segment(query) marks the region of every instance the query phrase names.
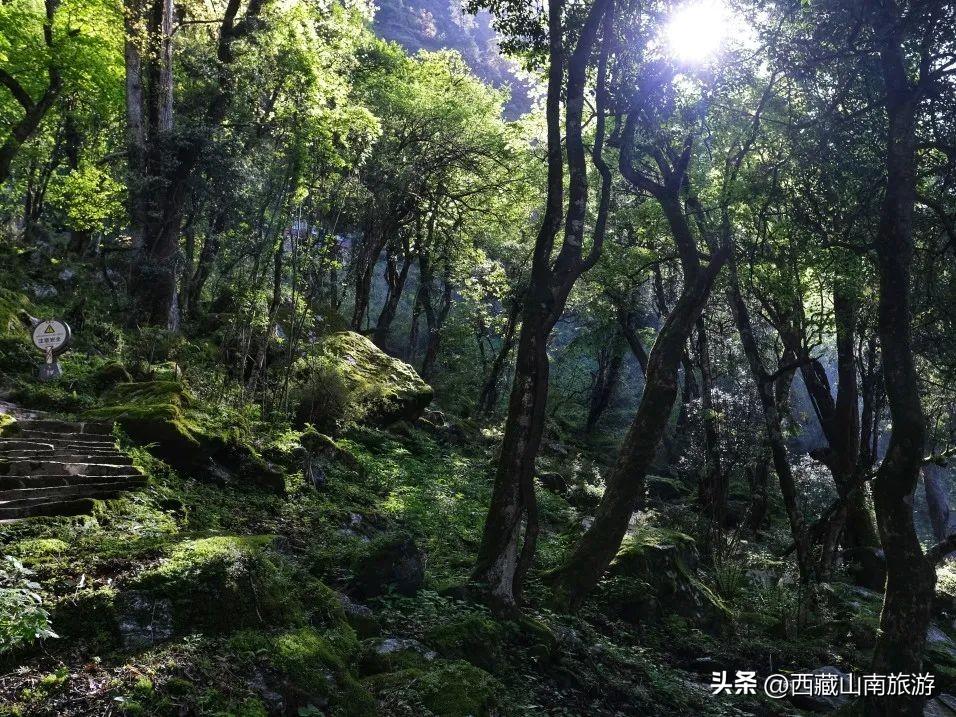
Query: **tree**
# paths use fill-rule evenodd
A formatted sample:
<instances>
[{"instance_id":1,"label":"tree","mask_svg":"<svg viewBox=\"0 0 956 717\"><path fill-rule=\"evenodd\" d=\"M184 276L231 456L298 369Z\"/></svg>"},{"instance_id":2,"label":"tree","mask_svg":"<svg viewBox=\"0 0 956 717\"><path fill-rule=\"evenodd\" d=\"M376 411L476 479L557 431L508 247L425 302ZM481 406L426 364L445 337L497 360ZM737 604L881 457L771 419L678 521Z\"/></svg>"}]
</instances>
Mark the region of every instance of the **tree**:
<instances>
[{"instance_id":1,"label":"tree","mask_svg":"<svg viewBox=\"0 0 956 717\"><path fill-rule=\"evenodd\" d=\"M472 578L494 605L509 611L519 602L524 581L534 555L538 531L536 499L534 492L534 463L543 433L548 384L547 339L562 313L569 293L578 277L596 263L603 243L611 197L611 170L604 161L606 77L613 9L610 0L597 0L589 7L570 55L565 59L565 43L569 28L563 0L550 0L548 7L548 82L546 106L547 138L547 201L535 245L529 284L522 301L522 315L516 355L516 365L492 497ZM584 252L589 186L583 137L584 96L587 85L587 72L598 37L602 38L596 88L596 127L591 156L601 178L600 198L589 253ZM560 108L563 95L565 103L564 128L568 167L569 196L565 212L563 159ZM552 257L555 239L563 223L565 235L556 256Z\"/></svg>"}]
</instances>

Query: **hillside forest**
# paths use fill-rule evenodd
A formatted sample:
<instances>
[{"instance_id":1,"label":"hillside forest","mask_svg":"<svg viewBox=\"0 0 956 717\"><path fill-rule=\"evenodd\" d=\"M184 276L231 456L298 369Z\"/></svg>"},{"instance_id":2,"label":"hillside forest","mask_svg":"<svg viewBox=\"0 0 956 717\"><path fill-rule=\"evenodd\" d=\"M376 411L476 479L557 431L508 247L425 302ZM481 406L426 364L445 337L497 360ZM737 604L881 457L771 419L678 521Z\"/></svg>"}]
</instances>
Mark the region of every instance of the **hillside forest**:
<instances>
[{"instance_id":1,"label":"hillside forest","mask_svg":"<svg viewBox=\"0 0 956 717\"><path fill-rule=\"evenodd\" d=\"M839 715L956 717L956 267L956 3L946 0L380 0L0 0L0 716L56 715L723 716Z\"/></svg>"}]
</instances>

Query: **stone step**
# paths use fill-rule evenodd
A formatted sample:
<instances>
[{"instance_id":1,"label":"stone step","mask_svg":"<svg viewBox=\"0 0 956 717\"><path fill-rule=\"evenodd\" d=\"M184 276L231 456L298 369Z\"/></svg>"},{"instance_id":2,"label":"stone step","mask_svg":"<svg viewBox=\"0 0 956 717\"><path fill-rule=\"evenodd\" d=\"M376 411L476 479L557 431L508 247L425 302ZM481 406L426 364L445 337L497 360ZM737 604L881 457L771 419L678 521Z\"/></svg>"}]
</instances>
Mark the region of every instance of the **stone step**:
<instances>
[{"instance_id":1,"label":"stone step","mask_svg":"<svg viewBox=\"0 0 956 717\"><path fill-rule=\"evenodd\" d=\"M120 451L117 447L111 444L100 443L93 445L86 443L65 443L54 445L50 443L19 443L0 443L0 458L17 453L31 453L37 455L48 455L55 452L84 453L90 453L95 454L100 453L108 455Z\"/></svg>"},{"instance_id":2,"label":"stone step","mask_svg":"<svg viewBox=\"0 0 956 717\"><path fill-rule=\"evenodd\" d=\"M60 444L66 443L100 445L115 445L115 439L110 435L74 433L63 433L33 430L21 430L11 436L13 440L33 440L38 442Z\"/></svg>"},{"instance_id":3,"label":"stone step","mask_svg":"<svg viewBox=\"0 0 956 717\"><path fill-rule=\"evenodd\" d=\"M20 432L27 430L51 433L97 435L112 435L113 426L111 422L94 421L86 422L72 422L53 419L29 419L17 421L9 430Z\"/></svg>"},{"instance_id":4,"label":"stone step","mask_svg":"<svg viewBox=\"0 0 956 717\"><path fill-rule=\"evenodd\" d=\"M50 475L124 475L136 471L128 464L115 464L104 462L71 462L42 460L27 460L4 462L0 462L0 476L25 476L45 474Z\"/></svg>"},{"instance_id":5,"label":"stone step","mask_svg":"<svg viewBox=\"0 0 956 717\"><path fill-rule=\"evenodd\" d=\"M16 507L33 504L85 497L97 497L103 493L115 493L140 487L132 479L122 481L116 480L108 480L91 483L85 483L74 485L46 485L9 489L0 491L0 508L9 507ZM145 480L141 478L140 486Z\"/></svg>"},{"instance_id":6,"label":"stone step","mask_svg":"<svg viewBox=\"0 0 956 717\"><path fill-rule=\"evenodd\" d=\"M6 491L28 488L40 488L62 486L82 486L103 483L114 483L120 485L128 485L138 487L146 483L146 479L141 473L135 472L105 476L101 475L64 475L50 474L27 476L0 476L0 500Z\"/></svg>"},{"instance_id":7,"label":"stone step","mask_svg":"<svg viewBox=\"0 0 956 717\"><path fill-rule=\"evenodd\" d=\"M52 452L55 448L52 442L42 442L0 437L0 454L6 451L39 450L48 450Z\"/></svg>"},{"instance_id":8,"label":"stone step","mask_svg":"<svg viewBox=\"0 0 956 717\"><path fill-rule=\"evenodd\" d=\"M16 520L26 518L48 516L68 516L89 513L93 510L94 502L92 498L81 498L67 501L59 501L34 504L23 506L5 507L0 504L0 520ZM99 498L107 498L112 496L103 495Z\"/></svg>"},{"instance_id":9,"label":"stone step","mask_svg":"<svg viewBox=\"0 0 956 717\"><path fill-rule=\"evenodd\" d=\"M132 465L132 459L127 455L117 450L105 451L88 451L78 452L53 450L55 451L14 451L4 453L0 452L0 463L20 461L41 461L75 463L108 464L121 465Z\"/></svg>"}]
</instances>

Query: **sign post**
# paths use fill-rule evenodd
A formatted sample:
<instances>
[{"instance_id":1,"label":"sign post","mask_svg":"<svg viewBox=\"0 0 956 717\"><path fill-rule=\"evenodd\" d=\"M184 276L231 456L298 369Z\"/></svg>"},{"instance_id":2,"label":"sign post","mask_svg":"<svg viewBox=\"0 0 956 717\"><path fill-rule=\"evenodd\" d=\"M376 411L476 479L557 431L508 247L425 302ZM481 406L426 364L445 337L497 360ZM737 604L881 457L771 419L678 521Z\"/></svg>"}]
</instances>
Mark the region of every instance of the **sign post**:
<instances>
[{"instance_id":1,"label":"sign post","mask_svg":"<svg viewBox=\"0 0 956 717\"><path fill-rule=\"evenodd\" d=\"M71 329L67 323L56 319L52 319L38 322L33 328L32 339L35 346L45 354L45 361L38 374L41 381L47 381L54 380L62 375L62 370L56 358L68 349L72 336Z\"/></svg>"}]
</instances>

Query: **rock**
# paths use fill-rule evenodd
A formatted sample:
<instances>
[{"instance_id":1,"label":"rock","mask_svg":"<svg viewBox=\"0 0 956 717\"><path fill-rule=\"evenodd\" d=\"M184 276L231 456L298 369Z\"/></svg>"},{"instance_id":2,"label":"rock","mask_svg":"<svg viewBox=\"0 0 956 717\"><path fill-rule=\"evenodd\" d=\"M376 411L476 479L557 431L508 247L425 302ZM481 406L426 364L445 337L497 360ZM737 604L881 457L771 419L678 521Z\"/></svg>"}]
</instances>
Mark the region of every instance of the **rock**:
<instances>
[{"instance_id":1,"label":"rock","mask_svg":"<svg viewBox=\"0 0 956 717\"><path fill-rule=\"evenodd\" d=\"M383 534L369 542L364 552L357 557L353 564L353 577L351 584L354 594L361 598L368 598L384 594L390 590L409 596L417 593L424 580L424 557L409 534L401 532Z\"/></svg>"},{"instance_id":2,"label":"rock","mask_svg":"<svg viewBox=\"0 0 956 717\"><path fill-rule=\"evenodd\" d=\"M936 624L930 624L927 630L926 641L926 648L924 654L924 668L935 675L937 687L950 690L956 689L956 642Z\"/></svg>"},{"instance_id":3,"label":"rock","mask_svg":"<svg viewBox=\"0 0 956 717\"><path fill-rule=\"evenodd\" d=\"M76 275L76 272L72 269L67 267L62 270L58 275L58 277L61 282L68 283L72 281Z\"/></svg>"},{"instance_id":4,"label":"rock","mask_svg":"<svg viewBox=\"0 0 956 717\"><path fill-rule=\"evenodd\" d=\"M338 593L337 597L345 615L346 620L360 638L368 638L377 636L381 630L379 623L371 609L367 606L354 601L342 593Z\"/></svg>"},{"instance_id":5,"label":"rock","mask_svg":"<svg viewBox=\"0 0 956 717\"><path fill-rule=\"evenodd\" d=\"M167 549L161 561L138 575L128 583L131 590L155 600L166 600L170 603L173 626L177 633L199 631L215 634L227 634L243 628L259 628L263 626L292 624L308 610L314 621L320 617L327 622L344 623L344 615L331 590L319 581L296 581L289 563L273 549L274 537L269 535L222 535L183 541Z\"/></svg>"},{"instance_id":6,"label":"rock","mask_svg":"<svg viewBox=\"0 0 956 717\"><path fill-rule=\"evenodd\" d=\"M927 630L926 637L927 645L932 645L944 647L952 650L956 650L956 644L941 628L934 624L930 624Z\"/></svg>"},{"instance_id":7,"label":"rock","mask_svg":"<svg viewBox=\"0 0 956 717\"><path fill-rule=\"evenodd\" d=\"M771 589L777 582L777 576L772 572L767 570L751 569L745 570L745 576L752 585L765 589Z\"/></svg>"},{"instance_id":8,"label":"rock","mask_svg":"<svg viewBox=\"0 0 956 717\"><path fill-rule=\"evenodd\" d=\"M445 658L462 659L486 670L493 672L500 659L503 642L502 628L500 624L489 618L473 615L441 625L429 631L425 637L427 643L432 646Z\"/></svg>"},{"instance_id":9,"label":"rock","mask_svg":"<svg viewBox=\"0 0 956 717\"><path fill-rule=\"evenodd\" d=\"M886 578L886 566L885 555L882 549L874 547L861 547L844 551L843 556L848 572L856 584L871 590L883 592Z\"/></svg>"},{"instance_id":10,"label":"rock","mask_svg":"<svg viewBox=\"0 0 956 717\"><path fill-rule=\"evenodd\" d=\"M956 717L956 697L950 694L942 693L927 701L924 707L923 717Z\"/></svg>"},{"instance_id":11,"label":"rock","mask_svg":"<svg viewBox=\"0 0 956 717\"><path fill-rule=\"evenodd\" d=\"M693 660L688 664L687 669L692 672L699 674L710 675L714 672L718 672L723 670L727 670L727 665L709 656L702 656Z\"/></svg>"},{"instance_id":12,"label":"rock","mask_svg":"<svg viewBox=\"0 0 956 717\"><path fill-rule=\"evenodd\" d=\"M279 468L264 461L252 447L231 434L216 434L202 427L192 416L191 407L195 400L178 379L119 383L102 396L103 405L86 413L88 420L115 420L133 440L144 445L156 457L188 475L222 484L235 483L252 484L278 494L285 493L285 477Z\"/></svg>"},{"instance_id":13,"label":"rock","mask_svg":"<svg viewBox=\"0 0 956 717\"><path fill-rule=\"evenodd\" d=\"M363 642L358 661L359 667L359 673L363 676L412 668L421 667L437 658L439 654L415 639L388 637L368 639Z\"/></svg>"},{"instance_id":14,"label":"rock","mask_svg":"<svg viewBox=\"0 0 956 717\"><path fill-rule=\"evenodd\" d=\"M128 650L142 649L171 638L174 634L173 625L172 601L166 598L162 598L143 591L134 590L120 594L116 599L116 606L118 626L123 646Z\"/></svg>"},{"instance_id":15,"label":"rock","mask_svg":"<svg viewBox=\"0 0 956 717\"><path fill-rule=\"evenodd\" d=\"M412 366L385 353L367 338L355 332L345 331L328 335L317 346L318 358L331 366L344 385L347 396L341 397L352 419L384 426L403 420L413 421L419 418L432 400L433 392L430 386L423 381ZM307 394L300 402L295 415L300 424L310 423L321 426L329 423L328 411L337 409L329 407L328 402L311 400ZM333 422L342 417L332 416Z\"/></svg>"},{"instance_id":16,"label":"rock","mask_svg":"<svg viewBox=\"0 0 956 717\"><path fill-rule=\"evenodd\" d=\"M93 382L98 392L108 391L117 385L123 383L129 383L133 380L129 372L123 364L114 360L103 365L97 369L93 376Z\"/></svg>"},{"instance_id":17,"label":"rock","mask_svg":"<svg viewBox=\"0 0 956 717\"><path fill-rule=\"evenodd\" d=\"M823 695L819 694L805 695L794 695L789 699L794 705L801 708L819 712L832 712L849 703L850 697L844 693L848 692L850 677L834 666L823 666L812 671L812 674L833 675L842 685L846 685L846 689L836 688L836 692L845 694Z\"/></svg>"},{"instance_id":18,"label":"rock","mask_svg":"<svg viewBox=\"0 0 956 717\"><path fill-rule=\"evenodd\" d=\"M422 414L422 419L427 421L433 425L440 428L446 425L447 421L445 414L441 411L436 409L426 408Z\"/></svg>"},{"instance_id":19,"label":"rock","mask_svg":"<svg viewBox=\"0 0 956 717\"><path fill-rule=\"evenodd\" d=\"M689 493L689 489L683 483L673 478L662 476L651 475L646 477L647 494L649 499L660 502L669 502L679 500L685 498Z\"/></svg>"},{"instance_id":20,"label":"rock","mask_svg":"<svg viewBox=\"0 0 956 717\"><path fill-rule=\"evenodd\" d=\"M538 472L537 478L544 488L560 495L567 495L571 487L565 477L558 472L548 471Z\"/></svg>"},{"instance_id":21,"label":"rock","mask_svg":"<svg viewBox=\"0 0 956 717\"><path fill-rule=\"evenodd\" d=\"M569 450L567 446L562 443L555 441L551 441L546 444L548 450L555 454L560 456L565 457L569 455Z\"/></svg>"},{"instance_id":22,"label":"rock","mask_svg":"<svg viewBox=\"0 0 956 717\"><path fill-rule=\"evenodd\" d=\"M618 580L609 589L615 591L611 601L617 604L622 618L638 623L658 621L667 615L676 614L707 628L714 629L730 622L730 613L721 600L695 576L698 557L694 539L680 532L646 526L631 537L615 558L609 573Z\"/></svg>"},{"instance_id":23,"label":"rock","mask_svg":"<svg viewBox=\"0 0 956 717\"><path fill-rule=\"evenodd\" d=\"M375 695L392 698L396 695L410 694L411 705L418 703L434 715L441 717L491 717L502 714L504 688L499 682L486 672L464 661L433 660L425 666L374 675L363 680L363 684Z\"/></svg>"},{"instance_id":24,"label":"rock","mask_svg":"<svg viewBox=\"0 0 956 717\"><path fill-rule=\"evenodd\" d=\"M40 300L57 297L58 293L57 289L51 285L36 284L32 284L29 288L35 299Z\"/></svg>"}]
</instances>

